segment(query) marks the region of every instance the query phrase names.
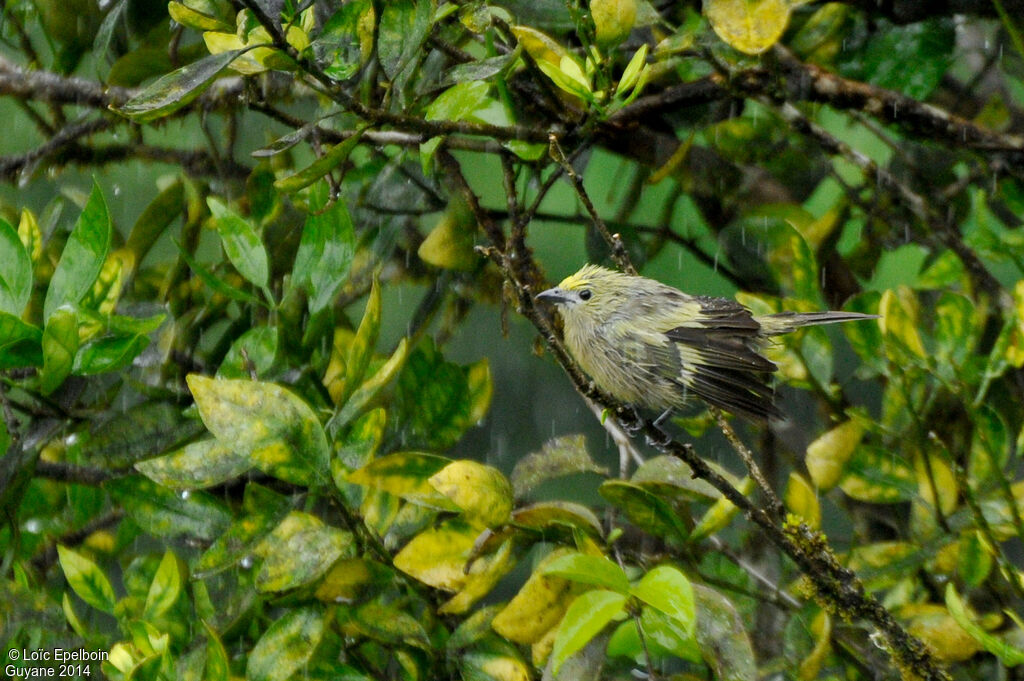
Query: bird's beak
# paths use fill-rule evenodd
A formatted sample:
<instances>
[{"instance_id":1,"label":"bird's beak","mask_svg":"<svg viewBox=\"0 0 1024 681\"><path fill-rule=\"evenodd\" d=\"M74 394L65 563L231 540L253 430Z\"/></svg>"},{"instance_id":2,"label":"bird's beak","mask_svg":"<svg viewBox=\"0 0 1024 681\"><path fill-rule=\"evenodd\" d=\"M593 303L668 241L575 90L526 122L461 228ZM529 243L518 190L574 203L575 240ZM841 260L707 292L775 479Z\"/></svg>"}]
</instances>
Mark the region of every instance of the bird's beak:
<instances>
[{"instance_id":1,"label":"bird's beak","mask_svg":"<svg viewBox=\"0 0 1024 681\"><path fill-rule=\"evenodd\" d=\"M548 289L537 294L536 299L539 300L543 300L555 304L567 302L570 299L562 289L556 287Z\"/></svg>"}]
</instances>

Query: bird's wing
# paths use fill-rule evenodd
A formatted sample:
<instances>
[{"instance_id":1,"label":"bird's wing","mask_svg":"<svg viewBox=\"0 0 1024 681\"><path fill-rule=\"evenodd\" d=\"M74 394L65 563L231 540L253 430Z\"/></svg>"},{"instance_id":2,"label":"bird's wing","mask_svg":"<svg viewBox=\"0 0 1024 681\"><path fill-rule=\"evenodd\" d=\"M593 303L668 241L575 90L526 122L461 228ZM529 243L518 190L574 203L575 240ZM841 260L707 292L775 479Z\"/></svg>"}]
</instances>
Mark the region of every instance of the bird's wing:
<instances>
[{"instance_id":1,"label":"bird's wing","mask_svg":"<svg viewBox=\"0 0 1024 681\"><path fill-rule=\"evenodd\" d=\"M761 326L745 307L733 301L714 298L696 298L701 305L699 314L692 316L681 324L667 330L665 334L678 354L683 367L678 379L683 387L713 405L756 419L765 419L779 414L773 404L773 392L767 381L766 375L778 369L775 364L760 354Z\"/></svg>"},{"instance_id":2,"label":"bird's wing","mask_svg":"<svg viewBox=\"0 0 1024 681\"><path fill-rule=\"evenodd\" d=\"M697 351L697 363L716 368L770 373L776 370L776 365L761 355L759 349L761 338L761 325L744 306L728 299L699 297L694 300L700 304L700 311L682 323L667 330L665 334L670 340Z\"/></svg>"}]
</instances>

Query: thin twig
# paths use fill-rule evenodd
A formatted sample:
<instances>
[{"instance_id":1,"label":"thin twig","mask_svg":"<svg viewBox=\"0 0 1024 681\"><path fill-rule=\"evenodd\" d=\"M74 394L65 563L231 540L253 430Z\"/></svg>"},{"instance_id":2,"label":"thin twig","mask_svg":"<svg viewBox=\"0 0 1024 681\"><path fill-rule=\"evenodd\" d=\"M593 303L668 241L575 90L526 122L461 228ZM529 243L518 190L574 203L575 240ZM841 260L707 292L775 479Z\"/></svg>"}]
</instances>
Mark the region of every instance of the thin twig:
<instances>
[{"instance_id":1,"label":"thin twig","mask_svg":"<svg viewBox=\"0 0 1024 681\"><path fill-rule=\"evenodd\" d=\"M772 514L781 521L785 516L785 508L764 475L750 451L739 437L720 409L712 406L708 408L720 429L749 470L753 479L761 489L767 500Z\"/></svg>"}]
</instances>

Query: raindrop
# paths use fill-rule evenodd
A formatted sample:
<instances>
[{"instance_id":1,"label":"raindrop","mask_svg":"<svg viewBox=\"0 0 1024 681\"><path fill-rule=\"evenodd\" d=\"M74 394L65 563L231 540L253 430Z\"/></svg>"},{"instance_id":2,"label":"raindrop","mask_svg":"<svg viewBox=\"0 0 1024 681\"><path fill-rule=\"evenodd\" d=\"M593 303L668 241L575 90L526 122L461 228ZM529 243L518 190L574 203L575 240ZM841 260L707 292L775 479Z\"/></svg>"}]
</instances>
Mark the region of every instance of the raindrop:
<instances>
[{"instance_id":1,"label":"raindrop","mask_svg":"<svg viewBox=\"0 0 1024 681\"><path fill-rule=\"evenodd\" d=\"M191 492L188 490L184 490L180 492L180 498L183 500L187 500L190 498Z\"/></svg>"},{"instance_id":2,"label":"raindrop","mask_svg":"<svg viewBox=\"0 0 1024 681\"><path fill-rule=\"evenodd\" d=\"M72 446L78 442L79 437L79 433L70 433L65 439L65 444L68 446Z\"/></svg>"},{"instance_id":3,"label":"raindrop","mask_svg":"<svg viewBox=\"0 0 1024 681\"><path fill-rule=\"evenodd\" d=\"M113 188L113 192L114 196L119 196L121 192L121 186L116 184Z\"/></svg>"},{"instance_id":4,"label":"raindrop","mask_svg":"<svg viewBox=\"0 0 1024 681\"><path fill-rule=\"evenodd\" d=\"M746 246L746 233L745 224L741 226L741 242L743 246Z\"/></svg>"},{"instance_id":5,"label":"raindrop","mask_svg":"<svg viewBox=\"0 0 1024 681\"><path fill-rule=\"evenodd\" d=\"M716 274L718 271L719 259L720 249L717 249L714 255L713 264L713 270Z\"/></svg>"},{"instance_id":6,"label":"raindrop","mask_svg":"<svg viewBox=\"0 0 1024 681\"><path fill-rule=\"evenodd\" d=\"M34 518L27 520L24 524L24 531L31 534L40 534L42 530L42 523L39 519Z\"/></svg>"},{"instance_id":7,"label":"raindrop","mask_svg":"<svg viewBox=\"0 0 1024 681\"><path fill-rule=\"evenodd\" d=\"M253 560L251 556L245 556L240 560L239 564L243 569L247 569L251 568L253 564Z\"/></svg>"}]
</instances>

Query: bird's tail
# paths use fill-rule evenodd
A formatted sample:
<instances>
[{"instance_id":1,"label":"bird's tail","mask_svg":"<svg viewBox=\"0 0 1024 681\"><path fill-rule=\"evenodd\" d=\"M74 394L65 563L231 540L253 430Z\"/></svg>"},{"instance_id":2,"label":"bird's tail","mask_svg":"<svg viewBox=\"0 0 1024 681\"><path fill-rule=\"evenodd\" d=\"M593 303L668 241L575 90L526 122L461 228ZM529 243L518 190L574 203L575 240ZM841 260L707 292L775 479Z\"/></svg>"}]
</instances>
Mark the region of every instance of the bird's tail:
<instances>
[{"instance_id":1,"label":"bird's tail","mask_svg":"<svg viewBox=\"0 0 1024 681\"><path fill-rule=\"evenodd\" d=\"M813 325L819 325L853 321L860 321L879 318L879 315L874 315L839 311L805 312L785 312L757 317L756 319L761 325L761 333L765 335L778 335L792 332L801 327Z\"/></svg>"}]
</instances>

